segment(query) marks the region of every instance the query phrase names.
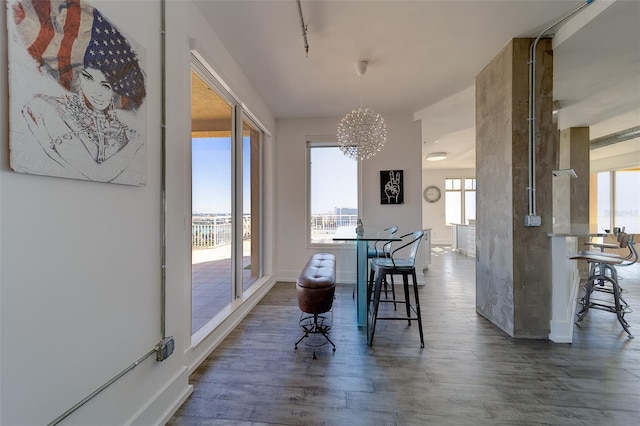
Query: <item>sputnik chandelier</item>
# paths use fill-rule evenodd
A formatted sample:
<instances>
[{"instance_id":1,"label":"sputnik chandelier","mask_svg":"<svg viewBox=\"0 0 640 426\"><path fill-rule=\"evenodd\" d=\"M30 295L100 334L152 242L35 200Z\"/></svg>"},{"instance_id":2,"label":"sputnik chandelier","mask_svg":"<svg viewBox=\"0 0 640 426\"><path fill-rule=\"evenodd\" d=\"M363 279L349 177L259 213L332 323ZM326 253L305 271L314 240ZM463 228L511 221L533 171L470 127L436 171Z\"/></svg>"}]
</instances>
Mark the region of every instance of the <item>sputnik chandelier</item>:
<instances>
[{"instance_id":1,"label":"sputnik chandelier","mask_svg":"<svg viewBox=\"0 0 640 426\"><path fill-rule=\"evenodd\" d=\"M341 120L338 126L337 133L337 137L340 150L347 156L354 159L367 159L377 154L383 147L387 138L387 134L386 125L382 116L374 110L370 108L362 108L362 98L360 108L353 110L345 115ZM357 66L357 71L361 78L361 99L362 97L362 77L367 69L368 61L360 61Z\"/></svg>"}]
</instances>

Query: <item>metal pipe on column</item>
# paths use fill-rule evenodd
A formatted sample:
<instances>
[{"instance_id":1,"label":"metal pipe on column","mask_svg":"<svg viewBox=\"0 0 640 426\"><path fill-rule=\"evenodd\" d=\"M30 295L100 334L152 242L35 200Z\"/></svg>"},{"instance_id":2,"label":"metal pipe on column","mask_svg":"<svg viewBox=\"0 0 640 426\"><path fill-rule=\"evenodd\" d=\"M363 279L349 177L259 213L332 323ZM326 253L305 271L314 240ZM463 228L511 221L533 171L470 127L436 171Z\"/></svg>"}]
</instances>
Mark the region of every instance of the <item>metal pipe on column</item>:
<instances>
[{"instance_id":1,"label":"metal pipe on column","mask_svg":"<svg viewBox=\"0 0 640 426\"><path fill-rule=\"evenodd\" d=\"M536 50L538 43L545 35L549 31L575 14L593 2L595 0L588 0L571 12L554 22L542 31L536 38L530 47L529 68L529 107L528 130L528 138L529 142L528 147L529 160L528 169L528 215L524 217L525 226L541 226L541 218L537 216L536 199L536 185L535 181L536 177L535 171L536 163L535 148L536 126L536 105L535 101L536 95L536 77L535 73L536 57Z\"/></svg>"}]
</instances>

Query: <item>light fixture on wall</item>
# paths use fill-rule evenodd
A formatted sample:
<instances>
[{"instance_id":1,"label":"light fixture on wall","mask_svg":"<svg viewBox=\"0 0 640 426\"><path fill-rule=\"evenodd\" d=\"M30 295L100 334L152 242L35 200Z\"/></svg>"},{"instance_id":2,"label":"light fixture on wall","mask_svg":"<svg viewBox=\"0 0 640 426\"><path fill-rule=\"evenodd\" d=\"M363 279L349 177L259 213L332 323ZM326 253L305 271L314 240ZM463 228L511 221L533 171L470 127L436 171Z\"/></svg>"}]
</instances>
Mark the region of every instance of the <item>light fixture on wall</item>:
<instances>
[{"instance_id":1,"label":"light fixture on wall","mask_svg":"<svg viewBox=\"0 0 640 426\"><path fill-rule=\"evenodd\" d=\"M338 126L337 133L337 138L340 150L347 156L354 159L367 159L377 154L382 148L386 142L387 136L387 132L386 125L382 116L371 108L362 108L362 77L366 72L368 65L368 61L360 61L357 65L357 71L361 78L361 97L360 108L353 110L345 115L341 120Z\"/></svg>"},{"instance_id":2,"label":"light fixture on wall","mask_svg":"<svg viewBox=\"0 0 640 426\"><path fill-rule=\"evenodd\" d=\"M429 161L441 161L447 159L447 153L445 152L434 152L436 153L431 153L426 156L426 160Z\"/></svg>"},{"instance_id":3,"label":"light fixture on wall","mask_svg":"<svg viewBox=\"0 0 640 426\"><path fill-rule=\"evenodd\" d=\"M557 170L553 170L551 174L555 177L566 176L572 178L576 178L578 177L574 169L561 169Z\"/></svg>"}]
</instances>

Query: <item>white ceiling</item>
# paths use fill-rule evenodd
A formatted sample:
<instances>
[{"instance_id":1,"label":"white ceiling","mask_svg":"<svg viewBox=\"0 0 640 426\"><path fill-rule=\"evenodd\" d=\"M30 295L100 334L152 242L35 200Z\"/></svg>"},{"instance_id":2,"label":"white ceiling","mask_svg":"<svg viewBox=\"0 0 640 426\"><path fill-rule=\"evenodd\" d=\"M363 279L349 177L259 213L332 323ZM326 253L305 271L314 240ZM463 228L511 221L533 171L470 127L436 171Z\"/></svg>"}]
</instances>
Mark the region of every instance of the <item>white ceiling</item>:
<instances>
[{"instance_id":1,"label":"white ceiling","mask_svg":"<svg viewBox=\"0 0 640 426\"><path fill-rule=\"evenodd\" d=\"M297 1L293 0L230 1L211 0L197 2L201 11L276 118L340 117L361 103L385 115L409 112L423 121L423 152L448 151L451 159L436 163L425 163L425 167L475 167L474 99L473 88L475 77L512 38L536 36L554 22L585 3L581 0L467 0L416 0L412 1L392 0L377 1L301 0L301 6L308 33L309 52L306 57ZM554 46L554 97L560 104L560 127L590 126L593 138L640 125L640 0L596 0L557 30ZM617 150L640 156L640 139L618 145ZM359 60L369 61L368 71L361 80L355 69Z\"/></svg>"}]
</instances>

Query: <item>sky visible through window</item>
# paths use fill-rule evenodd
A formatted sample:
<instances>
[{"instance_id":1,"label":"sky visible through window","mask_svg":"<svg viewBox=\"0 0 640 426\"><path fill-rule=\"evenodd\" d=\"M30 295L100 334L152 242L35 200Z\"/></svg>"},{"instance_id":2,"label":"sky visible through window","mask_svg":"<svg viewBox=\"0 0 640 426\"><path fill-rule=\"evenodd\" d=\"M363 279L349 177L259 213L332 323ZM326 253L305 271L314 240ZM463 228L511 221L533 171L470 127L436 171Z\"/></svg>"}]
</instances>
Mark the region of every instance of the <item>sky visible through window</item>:
<instances>
[{"instance_id":1,"label":"sky visible through window","mask_svg":"<svg viewBox=\"0 0 640 426\"><path fill-rule=\"evenodd\" d=\"M331 212L336 208L342 208L357 209L357 162L353 159L346 157L338 147L312 147L310 151L311 171L311 214L321 214Z\"/></svg>"},{"instance_id":2,"label":"sky visible through window","mask_svg":"<svg viewBox=\"0 0 640 426\"><path fill-rule=\"evenodd\" d=\"M640 230L640 199L638 196L638 189L640 186L640 170L622 170L616 171L599 172L597 175L597 222L599 230L604 230L611 233L612 227L625 228L626 233L638 233ZM612 200L616 205L612 208Z\"/></svg>"},{"instance_id":3,"label":"sky visible through window","mask_svg":"<svg viewBox=\"0 0 640 426\"><path fill-rule=\"evenodd\" d=\"M206 213L211 214L231 214L231 138L192 138L192 212L200 214ZM245 213L250 212L250 159L246 154L243 158L243 184L244 190L243 209ZM250 137L243 137L243 149L245 153L249 152Z\"/></svg>"},{"instance_id":4,"label":"sky visible through window","mask_svg":"<svg viewBox=\"0 0 640 426\"><path fill-rule=\"evenodd\" d=\"M640 195L640 171L636 170L626 170L624 171L616 171L616 184L615 188L616 192L615 197L616 203L615 210L614 227L625 227L626 233L636 233L640 232Z\"/></svg>"}]
</instances>

